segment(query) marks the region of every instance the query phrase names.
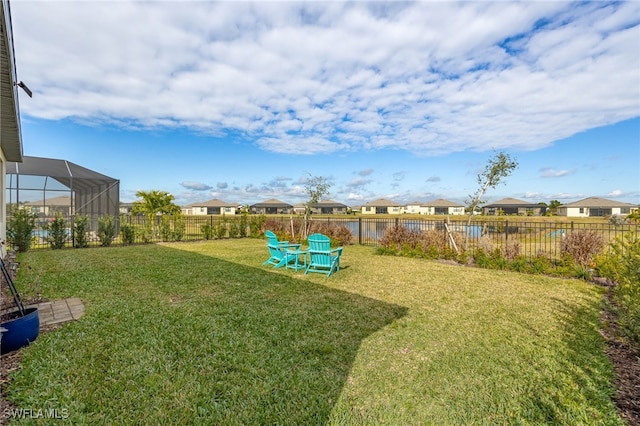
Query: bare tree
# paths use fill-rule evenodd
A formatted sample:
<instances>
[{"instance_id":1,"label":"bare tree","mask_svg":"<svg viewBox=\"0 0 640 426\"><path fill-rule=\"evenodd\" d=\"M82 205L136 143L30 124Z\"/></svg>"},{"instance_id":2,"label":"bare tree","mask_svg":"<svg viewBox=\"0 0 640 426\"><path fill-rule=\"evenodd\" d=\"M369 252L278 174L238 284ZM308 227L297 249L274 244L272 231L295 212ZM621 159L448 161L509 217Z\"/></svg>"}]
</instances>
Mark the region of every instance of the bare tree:
<instances>
[{"instance_id":1,"label":"bare tree","mask_svg":"<svg viewBox=\"0 0 640 426\"><path fill-rule=\"evenodd\" d=\"M482 199L488 189L495 188L518 167L518 162L509 155L503 152L499 152L489 159L483 171L477 175L478 188L474 194L470 195L467 201L467 208L469 215L467 230L465 240L465 247L467 246L469 230L469 227L474 213L478 207L484 203Z\"/></svg>"},{"instance_id":2,"label":"bare tree","mask_svg":"<svg viewBox=\"0 0 640 426\"><path fill-rule=\"evenodd\" d=\"M305 190L309 197L308 201L305 204L305 210L303 222L302 238L305 239L308 235L310 225L308 222L312 207L317 204L324 196L328 195L331 185L326 178L319 176L312 176L310 174L304 185Z\"/></svg>"}]
</instances>

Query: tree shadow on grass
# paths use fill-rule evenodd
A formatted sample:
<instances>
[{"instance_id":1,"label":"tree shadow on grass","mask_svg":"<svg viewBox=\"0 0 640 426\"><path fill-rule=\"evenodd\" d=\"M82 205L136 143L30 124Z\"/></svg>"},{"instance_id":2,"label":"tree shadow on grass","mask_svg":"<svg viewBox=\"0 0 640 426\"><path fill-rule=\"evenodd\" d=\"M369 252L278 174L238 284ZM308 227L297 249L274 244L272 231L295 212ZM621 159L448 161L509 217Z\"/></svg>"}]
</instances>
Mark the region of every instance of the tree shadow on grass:
<instances>
[{"instance_id":1,"label":"tree shadow on grass","mask_svg":"<svg viewBox=\"0 0 640 426\"><path fill-rule=\"evenodd\" d=\"M90 273L95 276L95 268L105 268L98 272L110 285L95 284L97 293L82 320L41 339L30 349L35 360L26 363L11 387L34 386L35 399L45 402L54 400L69 407L70 421L76 416L93 423L131 421L141 424L155 424L179 422L210 424L325 424L338 399L363 340L408 312L406 308L309 282L261 268L254 268L195 253L159 246L158 255L150 256L144 266L126 261L126 250L110 250L110 262L94 262L91 271L81 269L69 271L70 286L82 286ZM39 382L37 368L53 369ZM15 403L39 406L32 399Z\"/></svg>"}]
</instances>

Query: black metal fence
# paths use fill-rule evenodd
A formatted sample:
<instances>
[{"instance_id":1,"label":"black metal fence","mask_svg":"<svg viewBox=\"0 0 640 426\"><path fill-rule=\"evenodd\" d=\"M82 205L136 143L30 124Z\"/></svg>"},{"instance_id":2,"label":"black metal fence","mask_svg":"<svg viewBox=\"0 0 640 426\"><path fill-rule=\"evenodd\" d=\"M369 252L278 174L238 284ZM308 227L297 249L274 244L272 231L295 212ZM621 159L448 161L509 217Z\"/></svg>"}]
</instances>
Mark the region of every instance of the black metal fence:
<instances>
[{"instance_id":1,"label":"black metal fence","mask_svg":"<svg viewBox=\"0 0 640 426\"><path fill-rule=\"evenodd\" d=\"M628 232L640 237L640 225L632 223L616 224L603 222L589 223L580 221L568 222L505 220L492 220L485 218L473 218L472 222L413 218L335 216L312 217L310 221L345 226L353 236L352 243L361 245L376 246L389 227L401 226L414 231L431 231L442 232L444 238L450 240L449 235L454 235L457 241L464 240L469 251L481 247L486 250L503 247L511 242L518 244L520 253L529 259L541 255L553 260L561 257L561 242L573 232L587 229L597 232L607 244ZM123 215L115 221L116 236L111 245L150 243L169 241L193 241L211 239L253 237L261 237L266 225L281 221L283 229L290 229L291 221L302 222L302 217L251 215L231 217L227 216L202 216L154 217L151 222L144 216ZM32 248L45 248L50 246L48 226L52 218L39 219L37 228L33 231ZM87 237L89 247L102 245L99 231L98 218L90 218ZM73 217L66 219L65 247L74 247ZM123 237L124 231L128 226L132 231L133 240L128 242Z\"/></svg>"}]
</instances>

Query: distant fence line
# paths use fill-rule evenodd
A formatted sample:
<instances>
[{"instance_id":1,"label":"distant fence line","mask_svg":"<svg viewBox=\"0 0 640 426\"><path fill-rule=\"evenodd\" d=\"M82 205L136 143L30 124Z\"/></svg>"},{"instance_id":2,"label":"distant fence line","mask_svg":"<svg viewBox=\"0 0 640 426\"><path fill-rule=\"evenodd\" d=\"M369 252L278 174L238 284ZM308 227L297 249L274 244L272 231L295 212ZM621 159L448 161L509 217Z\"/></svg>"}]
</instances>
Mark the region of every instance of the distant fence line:
<instances>
[{"instance_id":1,"label":"distant fence line","mask_svg":"<svg viewBox=\"0 0 640 426\"><path fill-rule=\"evenodd\" d=\"M601 234L606 244L627 233L639 234L640 225L631 223L619 224L603 223L535 221L530 222L517 220L493 220L485 218L473 218L471 222L456 220L448 223L449 230L464 237L468 237L470 250L476 249L481 241L485 244L489 243L496 247L500 247L510 241L518 241L523 255L528 258L541 255L551 258L559 258L561 241L574 231L586 229L593 230ZM288 217L284 216L252 215L244 216L187 216L155 218L155 223L149 224L145 216L122 215L117 222L117 228L127 224L136 230L134 243L152 243L166 241L194 241L206 239L206 228L210 239L231 238L250 236L260 236L264 221L281 221L285 229L289 228L290 221L303 221L301 216ZM330 216L311 217L310 221L345 226L353 236L352 243L369 246L376 246L388 227L401 226L413 231L428 231L447 232L447 219L425 219L414 217L388 217L380 218L374 217ZM47 225L51 218L41 218L34 232L32 248L49 247ZM100 245L98 234L98 217L90 219L89 246ZM73 247L72 225L74 218L67 218L67 240L64 246ZM181 232L173 233L161 232L162 228L175 230L179 227ZM117 236L111 245L120 245L124 242ZM151 235L141 232L145 229L154 229Z\"/></svg>"}]
</instances>

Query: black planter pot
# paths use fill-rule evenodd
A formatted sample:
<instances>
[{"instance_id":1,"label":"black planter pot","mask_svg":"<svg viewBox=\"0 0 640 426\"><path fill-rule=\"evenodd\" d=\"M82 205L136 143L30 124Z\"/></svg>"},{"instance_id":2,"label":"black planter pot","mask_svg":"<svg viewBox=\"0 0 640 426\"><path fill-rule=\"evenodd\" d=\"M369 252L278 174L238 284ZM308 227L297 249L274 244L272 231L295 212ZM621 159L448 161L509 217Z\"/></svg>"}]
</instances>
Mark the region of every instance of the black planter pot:
<instances>
[{"instance_id":1,"label":"black planter pot","mask_svg":"<svg viewBox=\"0 0 640 426\"><path fill-rule=\"evenodd\" d=\"M35 340L39 334L39 314L37 308L26 308L24 311L25 316L19 316L4 323L0 324L0 328L6 329L8 331L2 331L0 342L0 353L3 354L13 351L27 345Z\"/></svg>"}]
</instances>

